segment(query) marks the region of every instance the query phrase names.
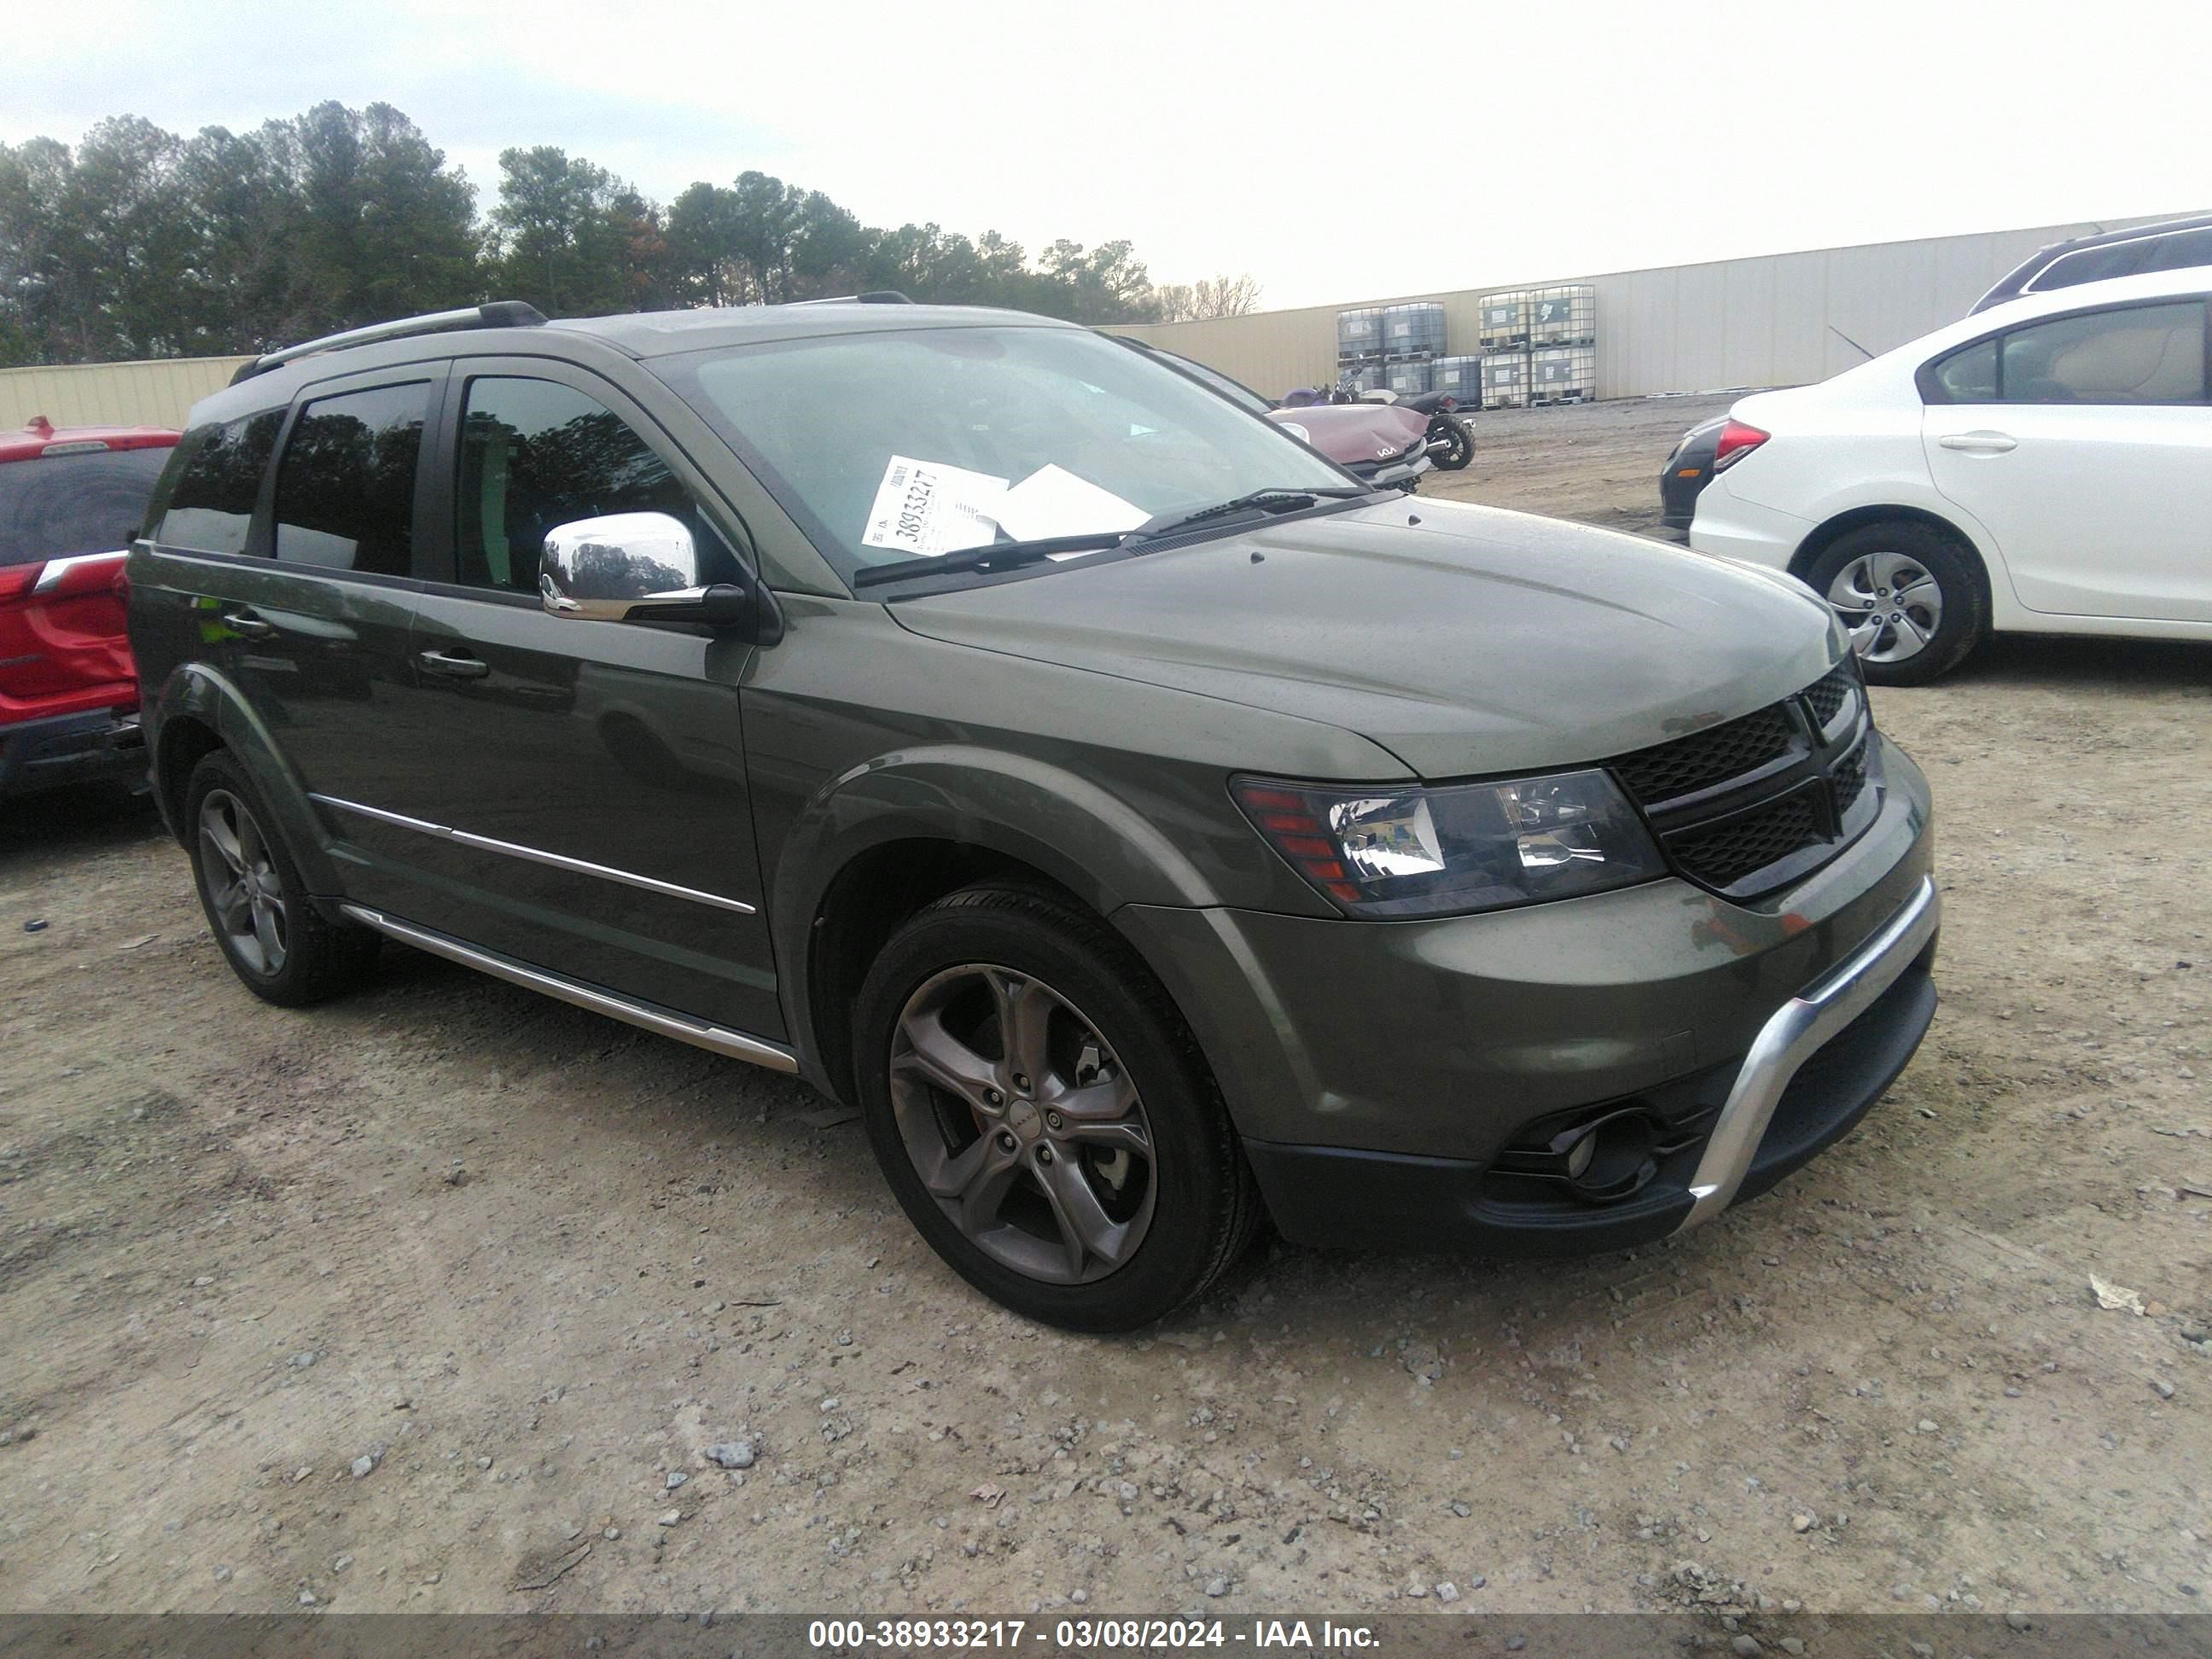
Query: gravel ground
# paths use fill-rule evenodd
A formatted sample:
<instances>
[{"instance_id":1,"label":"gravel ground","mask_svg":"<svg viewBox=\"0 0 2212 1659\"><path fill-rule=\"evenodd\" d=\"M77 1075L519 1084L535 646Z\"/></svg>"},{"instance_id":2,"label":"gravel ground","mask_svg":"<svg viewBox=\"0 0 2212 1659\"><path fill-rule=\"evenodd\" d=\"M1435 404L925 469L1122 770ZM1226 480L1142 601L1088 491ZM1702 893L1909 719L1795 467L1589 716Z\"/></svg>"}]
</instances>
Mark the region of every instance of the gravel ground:
<instances>
[{"instance_id":1,"label":"gravel ground","mask_svg":"<svg viewBox=\"0 0 2212 1659\"><path fill-rule=\"evenodd\" d=\"M1685 1608L2197 1610L2207 1593L2212 1107L2205 1091L2212 652L2045 641L1997 646L1938 689L1876 693L1877 718L1922 761L1938 790L1946 906L1942 1013L1918 1058L1860 1131L1768 1196L1668 1247L1565 1265L1331 1256L1270 1246L1210 1305L1137 1340L1073 1340L1000 1313L937 1266L888 1200L857 1129L799 1087L394 948L372 990L310 1013L264 1007L231 981L192 902L184 858L143 809L76 798L0 811L0 1603L42 1609L832 1610L1656 1610ZM1427 492L1647 529L1667 445L1711 399L1481 416L1475 465ZM2143 1310L2099 1306L2092 1275L2135 1293Z\"/></svg>"}]
</instances>

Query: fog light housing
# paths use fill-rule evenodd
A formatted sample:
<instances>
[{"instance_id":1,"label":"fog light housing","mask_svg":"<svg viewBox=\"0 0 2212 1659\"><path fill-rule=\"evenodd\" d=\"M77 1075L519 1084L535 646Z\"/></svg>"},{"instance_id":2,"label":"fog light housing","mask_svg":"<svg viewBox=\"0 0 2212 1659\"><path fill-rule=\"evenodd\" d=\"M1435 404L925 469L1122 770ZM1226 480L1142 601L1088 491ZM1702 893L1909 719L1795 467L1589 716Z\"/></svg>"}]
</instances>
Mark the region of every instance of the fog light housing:
<instances>
[{"instance_id":1,"label":"fog light housing","mask_svg":"<svg viewBox=\"0 0 2212 1659\"><path fill-rule=\"evenodd\" d=\"M1557 1119L1528 1127L1522 1139L1501 1152L1492 1169L1494 1174L1540 1181L1563 1189L1580 1201L1595 1205L1616 1204L1640 1192L1656 1177L1660 1161L1683 1139L1680 1131L1671 1132L1644 1101L1632 1100L1571 1122Z\"/></svg>"},{"instance_id":2,"label":"fog light housing","mask_svg":"<svg viewBox=\"0 0 2212 1659\"><path fill-rule=\"evenodd\" d=\"M1607 1115L1583 1127L1566 1156L1567 1185L1577 1196L1593 1202L1609 1203L1631 1196L1656 1175L1656 1127L1647 1113L1633 1108Z\"/></svg>"}]
</instances>

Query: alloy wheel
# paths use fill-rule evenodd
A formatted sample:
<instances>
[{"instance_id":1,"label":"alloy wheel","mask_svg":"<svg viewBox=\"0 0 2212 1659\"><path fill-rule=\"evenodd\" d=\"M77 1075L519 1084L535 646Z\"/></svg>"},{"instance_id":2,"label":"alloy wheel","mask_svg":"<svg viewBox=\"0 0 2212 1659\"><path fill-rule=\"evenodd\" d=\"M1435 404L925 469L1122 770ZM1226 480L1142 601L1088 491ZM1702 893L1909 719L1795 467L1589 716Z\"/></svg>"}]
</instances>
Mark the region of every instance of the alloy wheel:
<instances>
[{"instance_id":1,"label":"alloy wheel","mask_svg":"<svg viewBox=\"0 0 2212 1659\"><path fill-rule=\"evenodd\" d=\"M288 955L289 915L281 878L274 864L266 839L251 812L236 795L220 788L210 791L202 802L198 824L201 872L213 911L237 959L258 975L271 977L281 972Z\"/></svg>"},{"instance_id":2,"label":"alloy wheel","mask_svg":"<svg viewBox=\"0 0 2212 1659\"><path fill-rule=\"evenodd\" d=\"M1942 622L1943 598L1940 586L1924 565L1902 553L1880 550L1854 559L1838 573L1828 589L1828 601L1842 621L1858 656L1873 663L1897 663L1913 658L1926 647Z\"/></svg>"},{"instance_id":3,"label":"alloy wheel","mask_svg":"<svg viewBox=\"0 0 2212 1659\"><path fill-rule=\"evenodd\" d=\"M908 996L894 1030L889 1067L892 1109L903 1146L929 1194L962 1233L995 1261L1032 1279L1061 1285L1094 1282L1127 1263L1152 1224L1156 1194L1153 1135L1136 1085L1091 1021L1038 977L1002 966L971 963L935 973Z\"/></svg>"}]
</instances>

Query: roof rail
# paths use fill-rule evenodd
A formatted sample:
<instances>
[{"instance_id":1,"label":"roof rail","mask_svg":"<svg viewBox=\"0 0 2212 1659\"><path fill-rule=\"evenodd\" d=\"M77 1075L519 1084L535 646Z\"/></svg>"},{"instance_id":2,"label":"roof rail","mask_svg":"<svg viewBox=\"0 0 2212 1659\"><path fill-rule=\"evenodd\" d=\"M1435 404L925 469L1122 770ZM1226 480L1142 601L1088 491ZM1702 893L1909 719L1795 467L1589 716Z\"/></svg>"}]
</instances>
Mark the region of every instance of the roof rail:
<instances>
[{"instance_id":1,"label":"roof rail","mask_svg":"<svg viewBox=\"0 0 2212 1659\"><path fill-rule=\"evenodd\" d=\"M238 370L230 382L234 385L301 357L367 343L468 328L543 326L550 320L526 301L499 301L466 307L408 318L331 334L260 356Z\"/></svg>"},{"instance_id":2,"label":"roof rail","mask_svg":"<svg viewBox=\"0 0 2212 1659\"><path fill-rule=\"evenodd\" d=\"M884 304L912 304L915 302L902 292L895 290L877 290L854 295L837 296L825 296L802 301L786 302L792 305L810 305L839 303Z\"/></svg>"}]
</instances>

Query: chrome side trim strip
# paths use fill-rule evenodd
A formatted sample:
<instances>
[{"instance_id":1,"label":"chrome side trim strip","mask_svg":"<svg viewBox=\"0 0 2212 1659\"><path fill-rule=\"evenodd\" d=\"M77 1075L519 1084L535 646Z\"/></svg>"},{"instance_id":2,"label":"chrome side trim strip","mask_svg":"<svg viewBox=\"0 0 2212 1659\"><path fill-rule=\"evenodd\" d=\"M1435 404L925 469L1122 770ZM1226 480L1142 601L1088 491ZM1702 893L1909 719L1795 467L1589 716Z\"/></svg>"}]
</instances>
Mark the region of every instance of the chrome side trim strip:
<instances>
[{"instance_id":1,"label":"chrome side trim strip","mask_svg":"<svg viewBox=\"0 0 2212 1659\"><path fill-rule=\"evenodd\" d=\"M362 906L343 902L339 908L353 920L409 945L543 994L726 1056L756 1064L781 1073L796 1075L799 1067L794 1054L780 1045L660 1009L472 947L447 936L402 922Z\"/></svg>"},{"instance_id":2,"label":"chrome side trim strip","mask_svg":"<svg viewBox=\"0 0 2212 1659\"><path fill-rule=\"evenodd\" d=\"M33 586L33 595L46 593L59 585L69 572L80 566L111 561L119 562L128 556L125 549L108 551L62 556L46 561Z\"/></svg>"},{"instance_id":3,"label":"chrome side trim strip","mask_svg":"<svg viewBox=\"0 0 2212 1659\"><path fill-rule=\"evenodd\" d=\"M1936 933L1940 921L1940 899L1932 877L1926 876L1889 921L1854 953L1782 1006L1766 1023L1750 1048L1690 1183L1694 1205L1677 1232L1710 1220L1733 1200L1755 1156L1782 1094L1804 1062L1881 997L1917 957Z\"/></svg>"},{"instance_id":4,"label":"chrome side trim strip","mask_svg":"<svg viewBox=\"0 0 2212 1659\"><path fill-rule=\"evenodd\" d=\"M756 907L742 901L563 855L493 838L319 793L310 793L311 800L404 829L451 840L474 848L746 915L757 914Z\"/></svg>"}]
</instances>

